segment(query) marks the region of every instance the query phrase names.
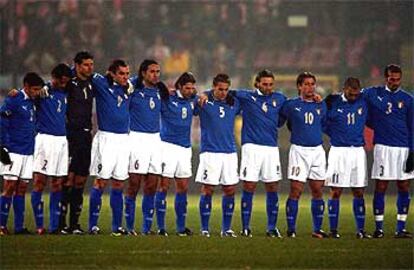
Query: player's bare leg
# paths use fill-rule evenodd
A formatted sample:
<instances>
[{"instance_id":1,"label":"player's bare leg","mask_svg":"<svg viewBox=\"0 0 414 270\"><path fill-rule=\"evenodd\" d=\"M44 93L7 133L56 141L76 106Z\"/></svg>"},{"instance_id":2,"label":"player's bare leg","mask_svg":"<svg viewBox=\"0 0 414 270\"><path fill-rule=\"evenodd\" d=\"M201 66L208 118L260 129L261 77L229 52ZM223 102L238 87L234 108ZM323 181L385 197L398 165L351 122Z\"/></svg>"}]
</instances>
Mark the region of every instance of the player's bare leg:
<instances>
[{"instance_id":1,"label":"player's bare leg","mask_svg":"<svg viewBox=\"0 0 414 270\"><path fill-rule=\"evenodd\" d=\"M232 229L231 231L231 226L232 218L234 211L234 197L236 189L236 185L228 185L226 186L222 186L223 193L222 202L222 223L221 236L224 237L236 237L236 235Z\"/></svg>"},{"instance_id":2,"label":"player's bare leg","mask_svg":"<svg viewBox=\"0 0 414 270\"><path fill-rule=\"evenodd\" d=\"M134 223L135 225L135 216L136 202L136 198L140 188L142 180L145 176L145 175L133 173L130 173L129 176L128 184L124 200L125 200L125 217L126 223L127 233L132 236L137 236L138 234L135 230Z\"/></svg>"},{"instance_id":3,"label":"player's bare leg","mask_svg":"<svg viewBox=\"0 0 414 270\"><path fill-rule=\"evenodd\" d=\"M211 215L212 203L212 198L214 191L214 185L202 184L201 189L201 193L199 205L200 214L201 222L201 235L205 237L210 237L209 226L209 220Z\"/></svg>"},{"instance_id":4,"label":"player's bare leg","mask_svg":"<svg viewBox=\"0 0 414 270\"><path fill-rule=\"evenodd\" d=\"M243 181L243 190L241 200L241 212L242 228L241 235L247 237L252 237L250 226L251 215L253 206L253 197L256 189L257 183L252 181Z\"/></svg>"},{"instance_id":5,"label":"player's bare leg","mask_svg":"<svg viewBox=\"0 0 414 270\"><path fill-rule=\"evenodd\" d=\"M176 193L174 205L175 206L176 218L176 227L177 235L180 236L189 236L193 234L193 233L190 229L186 227L187 205L187 197L189 178L176 178L175 181L175 187Z\"/></svg>"},{"instance_id":6,"label":"player's bare leg","mask_svg":"<svg viewBox=\"0 0 414 270\"><path fill-rule=\"evenodd\" d=\"M277 221L279 208L278 189L278 182L274 181L276 182L271 182L265 183L266 195L266 208L268 220L267 225L267 233L266 231L267 236L275 238L280 238L282 237L278 229L277 228Z\"/></svg>"},{"instance_id":7,"label":"player's bare leg","mask_svg":"<svg viewBox=\"0 0 414 270\"><path fill-rule=\"evenodd\" d=\"M317 238L324 238L328 237L328 234L324 232L321 228L323 220L324 209L325 207L323 199L323 191L324 181L322 180L314 180L308 179L309 186L311 190L312 198L311 205L311 209L313 221L313 230L312 237Z\"/></svg>"},{"instance_id":8,"label":"player's bare leg","mask_svg":"<svg viewBox=\"0 0 414 270\"><path fill-rule=\"evenodd\" d=\"M40 235L44 234L46 232L44 228L44 222L43 218L44 212L44 203L42 199L42 193L47 182L47 176L43 174L39 173L34 173L33 176L33 189L31 195L31 202L35 220L36 228L36 233Z\"/></svg>"},{"instance_id":9,"label":"player's bare leg","mask_svg":"<svg viewBox=\"0 0 414 270\"><path fill-rule=\"evenodd\" d=\"M287 202L286 203L286 213L288 229L287 232L287 236L290 237L295 238L296 236L296 220L298 212L298 204L300 197L303 192L304 188L304 183L296 180L291 180L290 183L290 190Z\"/></svg>"}]
</instances>

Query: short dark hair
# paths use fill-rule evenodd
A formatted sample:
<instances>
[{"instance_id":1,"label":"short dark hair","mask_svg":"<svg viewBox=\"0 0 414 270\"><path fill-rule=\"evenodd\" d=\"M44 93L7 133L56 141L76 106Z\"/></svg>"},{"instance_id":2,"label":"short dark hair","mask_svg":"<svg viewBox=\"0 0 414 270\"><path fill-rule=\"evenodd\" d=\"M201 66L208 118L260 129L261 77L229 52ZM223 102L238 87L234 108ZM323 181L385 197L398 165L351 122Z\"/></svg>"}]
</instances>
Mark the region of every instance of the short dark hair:
<instances>
[{"instance_id":1,"label":"short dark hair","mask_svg":"<svg viewBox=\"0 0 414 270\"><path fill-rule=\"evenodd\" d=\"M84 61L82 60L90 59L94 59L93 55L87 51L82 51L78 52L75 56L73 60L76 64L80 64Z\"/></svg>"},{"instance_id":2,"label":"short dark hair","mask_svg":"<svg viewBox=\"0 0 414 270\"><path fill-rule=\"evenodd\" d=\"M360 81L358 78L352 77L348 77L344 82L344 88L351 87L349 88L355 89L359 89L361 88Z\"/></svg>"},{"instance_id":3,"label":"short dark hair","mask_svg":"<svg viewBox=\"0 0 414 270\"><path fill-rule=\"evenodd\" d=\"M61 63L54 67L51 73L52 77L55 78L60 79L63 77L64 77L72 78L72 72L70 68L67 64L63 63Z\"/></svg>"},{"instance_id":4,"label":"short dark hair","mask_svg":"<svg viewBox=\"0 0 414 270\"><path fill-rule=\"evenodd\" d=\"M126 62L124 60L120 59L117 59L113 60L108 68L108 72L109 71L113 73L116 73L120 66L121 67L126 67L128 66Z\"/></svg>"},{"instance_id":5,"label":"short dark hair","mask_svg":"<svg viewBox=\"0 0 414 270\"><path fill-rule=\"evenodd\" d=\"M189 72L184 72L184 73L180 75L180 76L177 80L174 85L177 90L180 86L186 85L184 84L188 83L196 83L195 77L194 77L193 73Z\"/></svg>"},{"instance_id":6,"label":"short dark hair","mask_svg":"<svg viewBox=\"0 0 414 270\"><path fill-rule=\"evenodd\" d=\"M274 73L268 69L265 69L260 71L256 74L255 81L255 87L257 87L256 84L259 83L262 78L270 78L275 79Z\"/></svg>"},{"instance_id":7,"label":"short dark hair","mask_svg":"<svg viewBox=\"0 0 414 270\"><path fill-rule=\"evenodd\" d=\"M23 84L27 84L30 86L44 86L45 84L43 80L37 73L33 72L29 72L27 73L26 73L23 79Z\"/></svg>"},{"instance_id":8,"label":"short dark hair","mask_svg":"<svg viewBox=\"0 0 414 270\"><path fill-rule=\"evenodd\" d=\"M302 84L304 83L302 82L304 82L306 78L312 78L316 83L316 76L310 72L306 71L307 72L301 72L298 76L296 81L296 85L298 86Z\"/></svg>"},{"instance_id":9,"label":"short dark hair","mask_svg":"<svg viewBox=\"0 0 414 270\"><path fill-rule=\"evenodd\" d=\"M402 70L400 66L396 64L390 64L386 66L384 70L384 77L388 78L388 74L389 72L394 73L398 73L402 74Z\"/></svg>"},{"instance_id":10,"label":"short dark hair","mask_svg":"<svg viewBox=\"0 0 414 270\"><path fill-rule=\"evenodd\" d=\"M214 86L221 82L224 83L226 83L230 85L231 83L231 81L229 75L222 73L220 73L216 75L213 79L213 84Z\"/></svg>"},{"instance_id":11,"label":"short dark hair","mask_svg":"<svg viewBox=\"0 0 414 270\"><path fill-rule=\"evenodd\" d=\"M158 62L152 59L146 59L142 61L139 67L138 74L138 81L142 83L143 77L142 73L148 70L149 66L155 64L155 65L159 65Z\"/></svg>"}]
</instances>

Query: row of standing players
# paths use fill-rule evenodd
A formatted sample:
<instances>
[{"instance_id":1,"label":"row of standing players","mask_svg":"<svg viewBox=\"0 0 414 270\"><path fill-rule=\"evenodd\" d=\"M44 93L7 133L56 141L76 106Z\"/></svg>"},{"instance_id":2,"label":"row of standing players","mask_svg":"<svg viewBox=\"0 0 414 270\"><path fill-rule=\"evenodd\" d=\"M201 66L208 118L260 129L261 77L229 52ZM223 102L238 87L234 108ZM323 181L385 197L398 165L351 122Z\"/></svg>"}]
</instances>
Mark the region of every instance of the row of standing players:
<instances>
[{"instance_id":1,"label":"row of standing players","mask_svg":"<svg viewBox=\"0 0 414 270\"><path fill-rule=\"evenodd\" d=\"M138 235L134 228L136 195L143 183L142 211L143 217L141 234L151 234L154 211L157 217L158 235L167 235L165 226L166 194L170 183L174 181L176 189L175 205L177 234L181 236L191 235L192 231L185 226L188 182L191 176L191 150L190 131L193 114L200 116L201 134L201 154L196 179L202 185L200 201L201 235L209 237L209 225L214 187L221 184L223 192L222 205L223 214L221 236L236 237L231 228L234 205L235 187L239 181L235 140L233 131L235 116L241 113L243 118L240 178L243 182L243 191L241 200L242 236L251 236L250 223L254 193L258 181L263 181L266 191L267 235L271 237L282 237L276 226L279 206L278 193L278 181L282 178L277 140L278 130L286 121L291 134L291 148L289 153L288 176L292 183L286 206L288 237L295 237L298 202L305 183L309 183L312 194L313 237L322 238L330 236L321 229L325 205L322 196L322 189L325 184L331 187L331 194L328 204L331 237L338 238L339 198L344 187L351 187L354 195L353 206L358 238L371 238L364 230L365 216L364 188L367 184L367 172L363 133L365 124L374 129L374 160L372 176L377 181L373 204L376 226L374 237L383 238L384 196L389 180L396 180L398 189L396 237L412 237L405 229L410 200L409 191L409 179L413 178L413 98L400 88L402 72L398 65L388 65L384 73L386 81L384 86L366 88L361 94L359 80L351 77L345 81L342 95L329 95L325 101L315 101L316 76L306 71L297 77L298 98L287 100L283 94L274 91L274 74L266 69L256 75L255 90L229 90L230 80L226 74L219 74L214 78L212 90L195 96L195 77L189 71L181 75L175 84L176 90L171 92L159 81L160 65L152 60L142 61L137 77L129 78L129 67L123 60L113 60L105 77L93 72L93 56L87 52L79 52L74 58L75 78L67 65L61 63L52 72L52 80L43 87L43 80L34 73L25 75L23 89L7 98L1 109L2 133L1 137L3 188L1 200L0 230L3 235L8 233L7 224L9 210L13 205L16 234L30 233L24 226L24 197L29 179L33 176L34 184L31 199L38 234L44 234L42 191L51 177L49 232L83 234L79 221L83 200L83 190L88 174L97 176L90 193L89 210L89 234L99 234L98 220L102 203L101 197L106 184L111 180L110 204L112 211L112 234L116 236L124 234ZM96 100L98 131L92 142L91 133L92 125L91 120L93 96ZM331 144L327 167L322 142L323 131L331 138ZM122 228L123 206L125 202L126 229ZM124 180L128 179L128 186L123 198ZM69 225L65 221L70 208Z\"/></svg>"}]
</instances>

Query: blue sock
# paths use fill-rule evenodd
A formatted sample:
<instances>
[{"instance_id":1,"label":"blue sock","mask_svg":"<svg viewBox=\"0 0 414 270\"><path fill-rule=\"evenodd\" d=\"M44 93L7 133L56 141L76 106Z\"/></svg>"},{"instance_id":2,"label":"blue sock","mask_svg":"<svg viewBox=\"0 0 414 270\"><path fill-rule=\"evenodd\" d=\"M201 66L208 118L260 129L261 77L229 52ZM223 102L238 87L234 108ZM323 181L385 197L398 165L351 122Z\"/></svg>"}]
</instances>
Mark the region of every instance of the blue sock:
<instances>
[{"instance_id":1,"label":"blue sock","mask_svg":"<svg viewBox=\"0 0 414 270\"><path fill-rule=\"evenodd\" d=\"M383 230L383 226L384 212L385 204L384 193L376 192L375 191L373 202L374 217L375 219L376 230Z\"/></svg>"},{"instance_id":2,"label":"blue sock","mask_svg":"<svg viewBox=\"0 0 414 270\"><path fill-rule=\"evenodd\" d=\"M241 203L241 212L242 226L243 230L248 229L250 229L250 223L252 210L253 200L254 193L243 190L242 194Z\"/></svg>"},{"instance_id":3,"label":"blue sock","mask_svg":"<svg viewBox=\"0 0 414 270\"><path fill-rule=\"evenodd\" d=\"M200 199L199 206L201 221L201 230L204 231L209 231L209 221L211 213L212 203L212 197L208 195L201 195Z\"/></svg>"},{"instance_id":4,"label":"blue sock","mask_svg":"<svg viewBox=\"0 0 414 270\"><path fill-rule=\"evenodd\" d=\"M52 232L57 230L58 229L60 214L60 203L62 194L61 190L57 192L50 192L49 211L49 216L50 214L49 221L50 219L49 226L49 231Z\"/></svg>"},{"instance_id":5,"label":"blue sock","mask_svg":"<svg viewBox=\"0 0 414 270\"><path fill-rule=\"evenodd\" d=\"M143 215L142 228L142 232L146 233L150 231L152 226L154 210L154 195L146 195L144 194L142 201L142 211Z\"/></svg>"},{"instance_id":6,"label":"blue sock","mask_svg":"<svg viewBox=\"0 0 414 270\"><path fill-rule=\"evenodd\" d=\"M329 199L328 202L328 214L330 226L330 230L333 231L338 229L339 212L340 206L340 200L338 199Z\"/></svg>"},{"instance_id":7,"label":"blue sock","mask_svg":"<svg viewBox=\"0 0 414 270\"><path fill-rule=\"evenodd\" d=\"M13 199L14 219L14 224L15 232L18 232L22 230L23 228L24 222L25 202L25 196L23 195L15 195L14 197L13 195Z\"/></svg>"},{"instance_id":8,"label":"blue sock","mask_svg":"<svg viewBox=\"0 0 414 270\"><path fill-rule=\"evenodd\" d=\"M100 212L102 203L102 197L103 191L99 189L93 187L91 190L90 194L89 207L89 230L93 229L92 228L92 227L97 226Z\"/></svg>"},{"instance_id":9,"label":"blue sock","mask_svg":"<svg viewBox=\"0 0 414 270\"><path fill-rule=\"evenodd\" d=\"M296 230L296 222L298 211L298 200L288 199L286 203L286 215L287 221L288 231L293 232L297 231Z\"/></svg>"},{"instance_id":10,"label":"blue sock","mask_svg":"<svg viewBox=\"0 0 414 270\"><path fill-rule=\"evenodd\" d=\"M181 232L185 230L186 217L187 213L187 193L176 193L175 200L176 223L176 228L177 232Z\"/></svg>"},{"instance_id":11,"label":"blue sock","mask_svg":"<svg viewBox=\"0 0 414 270\"><path fill-rule=\"evenodd\" d=\"M365 224L365 205L364 198L354 198L353 201L353 210L357 228L358 231L360 231L364 230Z\"/></svg>"},{"instance_id":12,"label":"blue sock","mask_svg":"<svg viewBox=\"0 0 414 270\"><path fill-rule=\"evenodd\" d=\"M398 192L397 201L397 209L398 213L397 214L397 227L395 231L400 232L405 229L406 221L408 213L410 203L410 199L409 192Z\"/></svg>"},{"instance_id":13,"label":"blue sock","mask_svg":"<svg viewBox=\"0 0 414 270\"><path fill-rule=\"evenodd\" d=\"M135 218L136 202L136 197L125 196L124 201L125 199L125 216L126 226L128 231L133 231L134 229Z\"/></svg>"},{"instance_id":14,"label":"blue sock","mask_svg":"<svg viewBox=\"0 0 414 270\"><path fill-rule=\"evenodd\" d=\"M158 192L156 193L155 202L156 211L157 223L158 229L161 230L161 229L165 230L165 220L167 205L166 196L166 192Z\"/></svg>"},{"instance_id":15,"label":"blue sock","mask_svg":"<svg viewBox=\"0 0 414 270\"><path fill-rule=\"evenodd\" d=\"M42 192L40 192L32 191L31 196L31 202L34 215L35 222L37 230L38 229L43 228L43 213L44 203L41 198L42 198Z\"/></svg>"},{"instance_id":16,"label":"blue sock","mask_svg":"<svg viewBox=\"0 0 414 270\"><path fill-rule=\"evenodd\" d=\"M324 210L324 203L323 199L312 199L311 202L311 209L313 221L313 230L315 231L319 231L321 228L323 220Z\"/></svg>"},{"instance_id":17,"label":"blue sock","mask_svg":"<svg viewBox=\"0 0 414 270\"><path fill-rule=\"evenodd\" d=\"M234 211L234 204L235 198L234 200L234 195L230 196L223 195L222 200L222 231L224 232L230 230L231 226L232 218Z\"/></svg>"},{"instance_id":18,"label":"blue sock","mask_svg":"<svg viewBox=\"0 0 414 270\"><path fill-rule=\"evenodd\" d=\"M268 222L267 223L267 230L270 231L275 229L276 227L278 214L279 206L278 197L278 193L276 192L267 192L266 195L266 206Z\"/></svg>"},{"instance_id":19,"label":"blue sock","mask_svg":"<svg viewBox=\"0 0 414 270\"><path fill-rule=\"evenodd\" d=\"M0 199L0 226L5 227L7 227L7 223L10 209L12 201L12 197L1 196Z\"/></svg>"},{"instance_id":20,"label":"blue sock","mask_svg":"<svg viewBox=\"0 0 414 270\"><path fill-rule=\"evenodd\" d=\"M122 194L122 190L118 189L113 189L112 187L110 195L110 204L112 211L112 231L114 232L118 230L118 228L122 227L123 198Z\"/></svg>"}]
</instances>

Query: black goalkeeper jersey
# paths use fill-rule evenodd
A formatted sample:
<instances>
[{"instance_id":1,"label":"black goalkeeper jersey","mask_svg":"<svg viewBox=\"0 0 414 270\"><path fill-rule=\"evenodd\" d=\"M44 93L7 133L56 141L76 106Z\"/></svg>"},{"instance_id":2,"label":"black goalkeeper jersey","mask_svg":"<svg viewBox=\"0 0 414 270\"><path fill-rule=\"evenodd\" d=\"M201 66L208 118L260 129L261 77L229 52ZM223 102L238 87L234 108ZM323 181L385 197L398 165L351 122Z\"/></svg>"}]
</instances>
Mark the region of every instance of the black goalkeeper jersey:
<instances>
[{"instance_id":1,"label":"black goalkeeper jersey","mask_svg":"<svg viewBox=\"0 0 414 270\"><path fill-rule=\"evenodd\" d=\"M67 98L68 103L67 106L67 128L77 130L92 130L92 112L93 96L92 85L90 80L82 80L76 77L71 80L67 86L68 95Z\"/></svg>"}]
</instances>

